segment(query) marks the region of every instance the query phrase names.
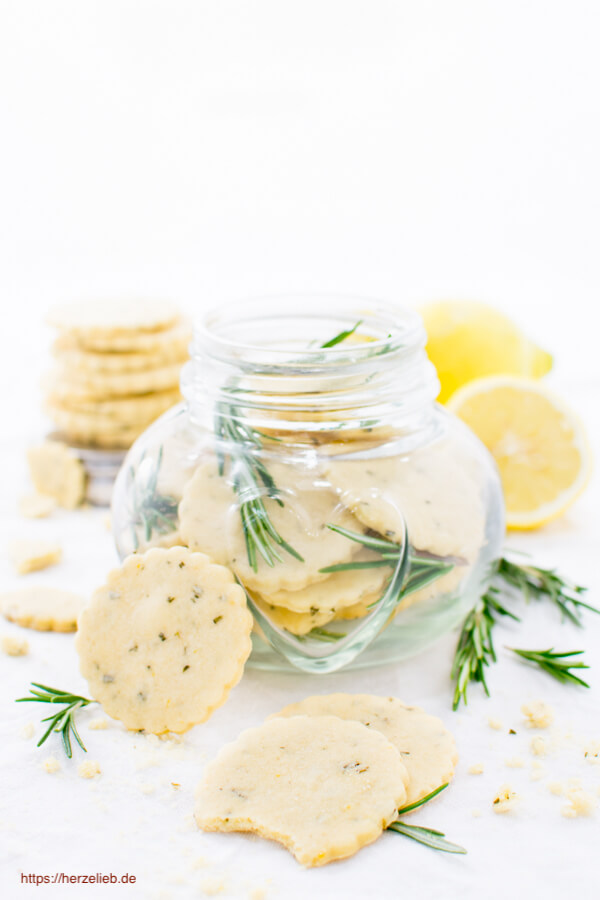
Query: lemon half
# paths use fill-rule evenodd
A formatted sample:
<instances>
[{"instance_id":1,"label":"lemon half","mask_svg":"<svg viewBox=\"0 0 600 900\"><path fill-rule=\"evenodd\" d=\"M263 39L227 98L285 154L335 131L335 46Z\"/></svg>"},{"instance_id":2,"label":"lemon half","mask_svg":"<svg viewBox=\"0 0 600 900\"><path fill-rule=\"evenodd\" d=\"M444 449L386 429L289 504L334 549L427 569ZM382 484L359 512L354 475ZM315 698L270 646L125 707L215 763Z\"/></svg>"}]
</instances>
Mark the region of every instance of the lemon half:
<instances>
[{"instance_id":1,"label":"lemon half","mask_svg":"<svg viewBox=\"0 0 600 900\"><path fill-rule=\"evenodd\" d=\"M492 454L499 468L505 498L507 527L516 529L534 529L558 517L574 502L588 482L592 467L592 457L583 426L578 418L563 401L534 379L507 375L499 375L474 380L457 391L448 403L448 408L463 420L476 434Z\"/></svg>"}]
</instances>

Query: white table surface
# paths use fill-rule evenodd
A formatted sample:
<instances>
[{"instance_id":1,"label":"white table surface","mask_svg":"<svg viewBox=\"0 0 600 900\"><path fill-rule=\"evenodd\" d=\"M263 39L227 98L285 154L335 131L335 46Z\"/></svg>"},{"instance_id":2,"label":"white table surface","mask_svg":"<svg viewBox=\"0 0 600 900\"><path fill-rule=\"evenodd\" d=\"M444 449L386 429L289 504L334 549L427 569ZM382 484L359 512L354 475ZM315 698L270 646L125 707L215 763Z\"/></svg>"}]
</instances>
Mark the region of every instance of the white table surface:
<instances>
[{"instance_id":1,"label":"white table surface","mask_svg":"<svg viewBox=\"0 0 600 900\"><path fill-rule=\"evenodd\" d=\"M584 630L562 622L549 605L519 603L522 625L501 624L497 630L498 664L489 670L490 700L475 685L469 688L469 706L452 713L449 672L456 636L452 634L414 660L365 672L321 676L268 674L249 669L224 706L175 745L128 733L115 721L105 731L90 730L87 723L99 714L93 707L80 713L81 731L90 758L100 763L102 776L88 782L77 775L77 764L85 756L76 748L72 762L65 759L57 736L37 750L43 706L14 704L33 680L86 694L70 635L36 633L2 621L0 633L27 636L31 652L21 659L0 655L1 704L0 747L0 812L3 897L89 897L194 898L218 890L223 897L251 897L253 890L265 888L267 898L401 897L408 891L417 898L562 896L566 892L581 899L597 897L598 816L568 820L561 815L564 798L550 794L547 784L576 777L595 795L600 789L600 765L583 760L584 744L600 739L600 620L589 613ZM242 835L203 834L192 822L193 792L204 765L224 743L284 705L312 693L338 690L396 695L441 717L457 738L460 760L454 781L443 795L411 817L411 822L437 828L468 849L467 857L437 853L390 832L349 860L313 870L304 870L277 844ZM2 545L12 536L56 536L64 546L64 562L44 572L15 577L3 553L0 565L2 588L40 583L91 593L117 560L102 510L60 511L43 521L23 520L15 513L16 501L27 485L23 454L24 440L2 447ZM566 517L536 533L510 536L509 546L529 551L536 563L554 565L590 587L590 601L599 604L600 580L597 573L599 484L597 477ZM562 685L509 656L504 645L586 649L591 690ZM520 705L539 698L555 709L555 723L546 733L551 747L540 780L532 780L531 729L526 728ZM134 873L137 885L21 886L20 873L52 874ZM508 783L521 795L517 810L501 817L492 811L492 800L499 786ZM41 766L49 755L60 759L61 771L48 775ZM580 404L593 401L597 385L576 393ZM29 721L35 724L35 738L25 740L20 733ZM522 756L524 768L508 768L505 760ZM483 775L468 775L472 763L484 763ZM489 728L488 716L502 721L500 732ZM592 440L598 446L597 422L591 420Z\"/></svg>"}]
</instances>

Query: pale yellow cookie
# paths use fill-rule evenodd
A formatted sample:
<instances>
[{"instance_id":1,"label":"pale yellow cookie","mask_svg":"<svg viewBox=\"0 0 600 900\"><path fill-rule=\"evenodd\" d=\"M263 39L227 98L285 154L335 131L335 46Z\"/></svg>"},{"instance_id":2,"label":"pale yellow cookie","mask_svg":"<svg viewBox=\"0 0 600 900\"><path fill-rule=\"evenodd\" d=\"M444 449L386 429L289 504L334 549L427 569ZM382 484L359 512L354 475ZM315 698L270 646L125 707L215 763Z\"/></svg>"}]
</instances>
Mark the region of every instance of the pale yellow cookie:
<instances>
[{"instance_id":1,"label":"pale yellow cookie","mask_svg":"<svg viewBox=\"0 0 600 900\"><path fill-rule=\"evenodd\" d=\"M154 411L142 417L137 416L131 417L128 422L125 418L118 419L99 413L77 412L55 404L47 404L46 411L60 430L65 434L74 435L84 435L93 440L96 436L117 435L115 436L138 434L152 423L160 415L172 406L172 402L168 401L163 406L155 404Z\"/></svg>"},{"instance_id":2,"label":"pale yellow cookie","mask_svg":"<svg viewBox=\"0 0 600 900\"><path fill-rule=\"evenodd\" d=\"M120 568L110 572L106 584L95 592L89 605L81 615L76 643L82 675L87 679L92 696L101 703L107 715L122 721L127 728L155 733L182 732L207 719L215 709L224 703L231 689L240 679L251 648L252 618L247 608L245 594L227 568L213 564L206 556L181 547L168 549L152 548L144 554L127 557Z\"/></svg>"},{"instance_id":3,"label":"pale yellow cookie","mask_svg":"<svg viewBox=\"0 0 600 900\"><path fill-rule=\"evenodd\" d=\"M335 610L323 610L315 609L311 611L298 613L287 609L269 604L257 594L253 593L251 597L260 610L269 618L274 625L298 636L306 635L314 628L319 627L331 621L335 616Z\"/></svg>"},{"instance_id":4,"label":"pale yellow cookie","mask_svg":"<svg viewBox=\"0 0 600 900\"><path fill-rule=\"evenodd\" d=\"M89 421L104 422L107 426L111 423L113 428L118 425L149 422L156 418L163 412L181 401L181 394L178 388L170 390L157 392L144 395L125 396L108 400L81 400L65 397L58 397L48 396L48 404L61 410L65 413L70 412L80 417L89 417Z\"/></svg>"},{"instance_id":5,"label":"pale yellow cookie","mask_svg":"<svg viewBox=\"0 0 600 900\"><path fill-rule=\"evenodd\" d=\"M37 586L8 592L0 595L0 610L5 617L21 626L41 631L71 632L76 630L78 617L84 605L84 599L76 594L56 588Z\"/></svg>"},{"instance_id":6,"label":"pale yellow cookie","mask_svg":"<svg viewBox=\"0 0 600 900\"><path fill-rule=\"evenodd\" d=\"M405 804L407 772L396 748L376 730L331 716L271 719L260 726L243 732L233 743L226 745L207 767L196 794L195 817L199 828L208 831L250 831L283 844L304 866L317 866L350 856L377 838L397 816L397 809Z\"/></svg>"},{"instance_id":7,"label":"pale yellow cookie","mask_svg":"<svg viewBox=\"0 0 600 900\"><path fill-rule=\"evenodd\" d=\"M12 540L9 546L9 556L18 573L25 574L47 568L60 562L62 555L62 547L54 541L24 538Z\"/></svg>"},{"instance_id":8,"label":"pale yellow cookie","mask_svg":"<svg viewBox=\"0 0 600 900\"><path fill-rule=\"evenodd\" d=\"M186 340L176 340L167 345L159 352L150 353L138 352L101 352L83 349L77 346L76 341L72 341L70 345L62 336L53 343L53 355L67 370L91 374L100 373L123 374L163 367L173 363L183 364L189 357Z\"/></svg>"},{"instance_id":9,"label":"pale yellow cookie","mask_svg":"<svg viewBox=\"0 0 600 900\"><path fill-rule=\"evenodd\" d=\"M89 447L110 450L117 450L128 449L144 430L144 426L138 424L129 428L123 428L113 431L107 431L90 433L89 431L72 429L67 433L64 429L60 430L63 437L77 444L85 445Z\"/></svg>"},{"instance_id":10,"label":"pale yellow cookie","mask_svg":"<svg viewBox=\"0 0 600 900\"><path fill-rule=\"evenodd\" d=\"M418 707L406 705L396 698L359 694L338 694L312 696L286 707L275 715L284 717L301 715L328 716L337 716L342 719L359 721L371 729L381 732L398 750L409 774L406 805L412 804L452 778L458 757L454 739L439 718L429 715Z\"/></svg>"},{"instance_id":11,"label":"pale yellow cookie","mask_svg":"<svg viewBox=\"0 0 600 900\"><path fill-rule=\"evenodd\" d=\"M19 513L26 518L44 518L50 515L56 507L56 499L48 494L31 493L21 497L19 501Z\"/></svg>"},{"instance_id":12,"label":"pale yellow cookie","mask_svg":"<svg viewBox=\"0 0 600 900\"><path fill-rule=\"evenodd\" d=\"M86 479L84 467L79 459L62 443L55 441L48 441L40 445L32 447L27 451L27 459L32 482L39 493L52 496L59 505L68 509L73 509L80 505L85 496Z\"/></svg>"},{"instance_id":13,"label":"pale yellow cookie","mask_svg":"<svg viewBox=\"0 0 600 900\"><path fill-rule=\"evenodd\" d=\"M48 324L63 331L108 337L126 332L150 332L161 331L172 326L180 316L179 311L173 303L165 300L137 299L120 299L92 300L59 305L50 310L47 316Z\"/></svg>"},{"instance_id":14,"label":"pale yellow cookie","mask_svg":"<svg viewBox=\"0 0 600 900\"><path fill-rule=\"evenodd\" d=\"M191 328L187 322L178 322L167 329L154 332L130 331L103 336L98 333L70 332L59 338L61 347L74 347L99 352L138 353L155 353L160 356L166 349L175 346L187 346L191 339Z\"/></svg>"},{"instance_id":15,"label":"pale yellow cookie","mask_svg":"<svg viewBox=\"0 0 600 900\"><path fill-rule=\"evenodd\" d=\"M213 460L200 465L186 486L179 509L180 532L187 545L232 568L244 585L257 591L268 600L272 591L297 590L328 578L320 569L333 564L349 561L356 551L356 543L328 529L327 524L334 524L358 532L363 530L357 520L340 505L334 493L325 489L316 489L310 484L302 485L302 475L290 467L269 462L269 471L281 493L282 507L274 499L264 498L264 506L273 526L279 534L303 559L298 560L281 548L277 548L284 562L269 566L259 555L256 572L249 564L237 498L227 477L221 477Z\"/></svg>"},{"instance_id":16,"label":"pale yellow cookie","mask_svg":"<svg viewBox=\"0 0 600 900\"><path fill-rule=\"evenodd\" d=\"M56 367L54 372L49 375L47 384L49 394L67 402L102 400L123 396L140 395L173 389L178 386L182 367L177 364L170 364L163 367L144 371L121 374L105 373L90 374L74 373L62 367Z\"/></svg>"}]
</instances>

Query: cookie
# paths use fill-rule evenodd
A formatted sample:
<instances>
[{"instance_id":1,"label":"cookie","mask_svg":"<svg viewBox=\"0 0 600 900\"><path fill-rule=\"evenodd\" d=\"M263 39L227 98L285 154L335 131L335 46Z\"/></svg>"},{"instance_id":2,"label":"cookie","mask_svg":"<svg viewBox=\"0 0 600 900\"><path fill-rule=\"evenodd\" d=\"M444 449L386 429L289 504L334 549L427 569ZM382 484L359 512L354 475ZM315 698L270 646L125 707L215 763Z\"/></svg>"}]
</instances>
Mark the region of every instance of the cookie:
<instances>
[{"instance_id":1,"label":"cookie","mask_svg":"<svg viewBox=\"0 0 600 900\"><path fill-rule=\"evenodd\" d=\"M101 352L78 348L76 341L69 346L69 342L59 338L54 342L52 350L55 357L67 370L89 374L101 373L108 374L122 374L136 372L156 368L160 368L173 363L183 364L189 358L186 341L175 341L168 345L159 353L131 352L127 353L111 352Z\"/></svg>"},{"instance_id":2,"label":"cookie","mask_svg":"<svg viewBox=\"0 0 600 900\"><path fill-rule=\"evenodd\" d=\"M485 540L485 517L479 482L461 457L456 443L446 439L415 451L408 457L401 456L363 460L336 460L325 463L326 477L360 522L393 541L401 542L403 532L402 515L405 519L411 545L419 550L426 550L441 556L456 556L472 562Z\"/></svg>"},{"instance_id":3,"label":"cookie","mask_svg":"<svg viewBox=\"0 0 600 900\"><path fill-rule=\"evenodd\" d=\"M71 632L76 630L78 617L84 605L84 598L71 592L49 587L37 586L3 593L0 597L0 610L5 617L21 626L41 631Z\"/></svg>"},{"instance_id":4,"label":"cookie","mask_svg":"<svg viewBox=\"0 0 600 900\"><path fill-rule=\"evenodd\" d=\"M19 574L25 574L47 568L60 562L62 555L62 547L54 541L35 539L15 539L9 545L9 556Z\"/></svg>"},{"instance_id":5,"label":"cookie","mask_svg":"<svg viewBox=\"0 0 600 900\"><path fill-rule=\"evenodd\" d=\"M251 598L257 606L270 620L276 626L298 636L306 635L314 628L323 626L335 618L335 610L323 610L315 609L311 611L298 613L278 606L271 605L256 593L250 593Z\"/></svg>"},{"instance_id":6,"label":"cookie","mask_svg":"<svg viewBox=\"0 0 600 900\"><path fill-rule=\"evenodd\" d=\"M150 332L161 331L173 325L179 317L179 312L173 303L164 300L110 299L63 304L55 307L47 314L47 323L54 327L71 333L102 337L109 337L126 332Z\"/></svg>"},{"instance_id":7,"label":"cookie","mask_svg":"<svg viewBox=\"0 0 600 900\"><path fill-rule=\"evenodd\" d=\"M65 413L70 413L78 417L93 417L95 421L122 425L152 421L165 411L181 401L181 391L177 388L165 391L155 392L145 395L126 396L104 400L93 401L52 395L48 395L48 405Z\"/></svg>"},{"instance_id":8,"label":"cookie","mask_svg":"<svg viewBox=\"0 0 600 900\"><path fill-rule=\"evenodd\" d=\"M340 505L334 493L325 489L316 489L311 484L302 486L302 475L287 465L269 463L269 471L280 491L284 506L267 497L263 498L265 509L274 528L303 558L299 560L279 549L284 561L270 566L259 556L256 573L249 564L237 497L227 476L221 477L213 460L200 465L185 488L179 508L180 532L186 544L193 549L206 553L217 562L230 566L245 586L257 591L266 599L270 600L271 591L297 590L328 578L320 569L330 565L349 561L357 550L355 543L329 529L327 525L331 523L359 532L363 530L355 518Z\"/></svg>"},{"instance_id":9,"label":"cookie","mask_svg":"<svg viewBox=\"0 0 600 900\"><path fill-rule=\"evenodd\" d=\"M35 488L40 493L53 497L60 506L69 509L73 509L80 505L85 496L86 479L84 467L79 459L63 444L57 441L48 441L40 445L32 447L27 451L27 459L31 478Z\"/></svg>"},{"instance_id":10,"label":"cookie","mask_svg":"<svg viewBox=\"0 0 600 900\"><path fill-rule=\"evenodd\" d=\"M405 804L407 772L397 750L382 734L361 724L330 716L298 717L271 719L260 726L243 732L233 743L226 745L206 769L196 795L195 816L198 826L205 831L248 831L282 843L304 866L317 866L350 856L377 838L397 816L397 809Z\"/></svg>"},{"instance_id":11,"label":"cookie","mask_svg":"<svg viewBox=\"0 0 600 900\"><path fill-rule=\"evenodd\" d=\"M19 513L26 518L44 518L50 515L56 507L56 500L49 495L36 493L31 493L21 497L19 501Z\"/></svg>"},{"instance_id":12,"label":"cookie","mask_svg":"<svg viewBox=\"0 0 600 900\"><path fill-rule=\"evenodd\" d=\"M48 393L55 398L67 402L102 400L120 396L141 395L159 391L172 390L178 386L182 366L171 364L160 368L122 374L103 373L89 374L82 373L76 374L62 367L58 367L50 374L48 382Z\"/></svg>"},{"instance_id":13,"label":"cookie","mask_svg":"<svg viewBox=\"0 0 600 900\"><path fill-rule=\"evenodd\" d=\"M166 349L176 345L188 345L191 339L191 328L187 322L178 322L169 328L161 331L152 332L144 331L135 331L116 333L105 336L98 333L70 333L60 336L62 346L69 346L97 352L142 353L151 353L162 354Z\"/></svg>"},{"instance_id":14,"label":"cookie","mask_svg":"<svg viewBox=\"0 0 600 900\"><path fill-rule=\"evenodd\" d=\"M458 757L454 740L439 718L426 714L420 707L406 705L396 698L359 694L338 694L311 696L297 703L291 704L275 715L279 717L313 716L336 716L345 720L357 720L370 729L379 731L397 748L407 769L409 777L406 805L412 804L452 778Z\"/></svg>"},{"instance_id":15,"label":"cookie","mask_svg":"<svg viewBox=\"0 0 600 900\"><path fill-rule=\"evenodd\" d=\"M231 689L240 679L251 648L252 618L247 608L245 594L228 569L214 564L205 556L182 547L168 549L152 548L145 553L128 557L120 568L110 572L106 584L97 590L80 618L76 647L79 654L81 671L88 682L90 691L108 715L123 722L127 728L155 733L182 732L207 719L215 709L224 703Z\"/></svg>"}]
</instances>

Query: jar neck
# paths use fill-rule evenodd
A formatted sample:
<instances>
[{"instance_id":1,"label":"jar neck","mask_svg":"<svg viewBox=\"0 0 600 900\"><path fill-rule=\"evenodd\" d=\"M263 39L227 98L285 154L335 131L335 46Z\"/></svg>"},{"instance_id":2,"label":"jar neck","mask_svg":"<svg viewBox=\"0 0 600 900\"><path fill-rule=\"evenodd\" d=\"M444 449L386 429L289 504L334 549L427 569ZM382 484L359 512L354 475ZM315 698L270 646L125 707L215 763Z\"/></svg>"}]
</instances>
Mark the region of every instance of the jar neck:
<instances>
[{"instance_id":1,"label":"jar neck","mask_svg":"<svg viewBox=\"0 0 600 900\"><path fill-rule=\"evenodd\" d=\"M414 432L425 428L430 423L439 386L435 370L425 354L426 335L420 317L412 310L382 306L371 301L326 297L287 297L227 306L209 313L195 330L190 360L182 374L182 389L194 421L209 428L215 410L250 423L255 430L278 430L300 442L316 438L344 439L344 434L359 429L364 432L391 426L395 431ZM328 347L323 346L345 332L353 332Z\"/></svg>"}]
</instances>

